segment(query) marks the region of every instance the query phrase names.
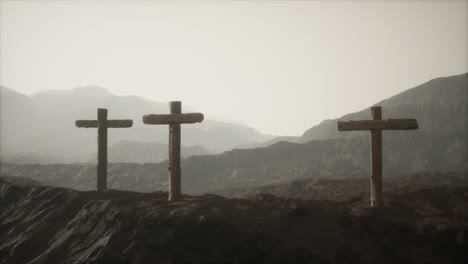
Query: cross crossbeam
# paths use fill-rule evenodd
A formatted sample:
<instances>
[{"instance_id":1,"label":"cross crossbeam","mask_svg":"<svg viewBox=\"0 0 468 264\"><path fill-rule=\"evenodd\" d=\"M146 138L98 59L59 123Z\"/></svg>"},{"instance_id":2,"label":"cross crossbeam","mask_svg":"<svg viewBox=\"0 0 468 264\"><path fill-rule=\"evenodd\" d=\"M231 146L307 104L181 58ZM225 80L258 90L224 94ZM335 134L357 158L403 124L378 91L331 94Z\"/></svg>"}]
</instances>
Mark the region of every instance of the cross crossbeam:
<instances>
[{"instance_id":1,"label":"cross crossbeam","mask_svg":"<svg viewBox=\"0 0 468 264\"><path fill-rule=\"evenodd\" d=\"M338 131L374 130L411 130L418 129L417 119L389 119L387 120L375 120L343 121L338 121L337 125Z\"/></svg>"},{"instance_id":2,"label":"cross crossbeam","mask_svg":"<svg viewBox=\"0 0 468 264\"><path fill-rule=\"evenodd\" d=\"M181 111L182 105L180 101L173 101L169 103L171 114L152 114L143 116L143 124L160 125L169 125L169 176L168 180L169 194L168 201L178 201L181 197L181 172L180 161L181 139L181 124L189 124L202 122L204 118L204 115L200 113L186 113L182 114Z\"/></svg>"},{"instance_id":3,"label":"cross crossbeam","mask_svg":"<svg viewBox=\"0 0 468 264\"><path fill-rule=\"evenodd\" d=\"M80 128L98 128L98 153L97 176L97 187L98 191L103 191L101 190L107 189L107 140L108 128L127 128L132 127L133 121L128 119L114 120L108 120L107 118L108 110L100 108L96 111L98 116L97 120L76 120L75 125Z\"/></svg>"},{"instance_id":4,"label":"cross crossbeam","mask_svg":"<svg viewBox=\"0 0 468 264\"><path fill-rule=\"evenodd\" d=\"M337 121L337 130L343 131L370 130L371 134L371 207L377 207L382 206L383 197L382 188L382 174L383 169L382 162L382 130L411 130L418 129L418 124L416 119L394 119L382 120L382 111L380 106L376 106L370 108L371 120L347 121Z\"/></svg>"},{"instance_id":5,"label":"cross crossbeam","mask_svg":"<svg viewBox=\"0 0 468 264\"><path fill-rule=\"evenodd\" d=\"M134 121L126 119L121 119L123 120L107 120L106 125L109 128L127 128L132 127ZM82 128L98 128L99 124L99 120L77 120L76 122L76 126Z\"/></svg>"},{"instance_id":6,"label":"cross crossbeam","mask_svg":"<svg viewBox=\"0 0 468 264\"><path fill-rule=\"evenodd\" d=\"M199 123L203 121L204 117L204 115L200 113L186 113L184 114L151 114L143 116L143 122L146 124L178 124L185 123L183 124Z\"/></svg>"}]
</instances>

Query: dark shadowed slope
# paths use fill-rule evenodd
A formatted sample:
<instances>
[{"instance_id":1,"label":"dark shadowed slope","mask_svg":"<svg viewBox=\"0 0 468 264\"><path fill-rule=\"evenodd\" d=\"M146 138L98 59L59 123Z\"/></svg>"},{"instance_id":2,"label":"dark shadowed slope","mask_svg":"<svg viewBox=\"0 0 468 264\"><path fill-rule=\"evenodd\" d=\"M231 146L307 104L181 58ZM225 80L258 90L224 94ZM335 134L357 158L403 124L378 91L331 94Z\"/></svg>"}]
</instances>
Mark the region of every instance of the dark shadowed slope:
<instances>
[{"instance_id":1,"label":"dark shadowed slope","mask_svg":"<svg viewBox=\"0 0 468 264\"><path fill-rule=\"evenodd\" d=\"M283 199L268 195L257 196L251 200L235 199L230 200L211 195L196 197L185 196L183 201L168 204L166 193L147 194L117 191L107 191L103 193L74 191L60 188L18 186L0 182L0 263L393 263L465 263L467 250L466 195L467 188L435 189L394 195L387 202L387 207L381 210L370 210L357 203L350 205L343 203Z\"/></svg>"},{"instance_id":2,"label":"dark shadowed slope","mask_svg":"<svg viewBox=\"0 0 468 264\"><path fill-rule=\"evenodd\" d=\"M34 180L30 178L25 178L21 177L13 176L0 175L0 181L5 182L6 182L17 185L23 185L38 186L42 186L43 184L41 182Z\"/></svg>"}]
</instances>

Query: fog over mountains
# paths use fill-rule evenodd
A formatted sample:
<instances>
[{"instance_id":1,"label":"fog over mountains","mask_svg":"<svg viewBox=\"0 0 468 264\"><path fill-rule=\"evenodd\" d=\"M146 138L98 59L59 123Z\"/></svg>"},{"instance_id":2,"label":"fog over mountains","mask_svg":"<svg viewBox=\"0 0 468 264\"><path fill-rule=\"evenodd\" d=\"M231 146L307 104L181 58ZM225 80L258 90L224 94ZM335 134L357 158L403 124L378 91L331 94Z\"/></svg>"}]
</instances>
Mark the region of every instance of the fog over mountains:
<instances>
[{"instance_id":1,"label":"fog over mountains","mask_svg":"<svg viewBox=\"0 0 468 264\"><path fill-rule=\"evenodd\" d=\"M160 145L167 145L168 139L168 126L152 126L144 125L141 120L144 114L157 113L168 113L169 107L167 103L161 103L135 96L115 96L103 88L95 86L79 87L72 90L48 90L27 96L6 87L0 87L1 148L0 153L2 160L19 163L62 163L85 162L95 159L91 157L97 150L96 140L97 134L96 129L80 129L75 126L75 119L97 119L97 108L109 108L109 119L134 119L134 126L130 129L109 129L110 162L159 162L165 159L167 154L167 149ZM219 153L236 147L269 140L272 136L263 135L252 128L237 124L212 120L208 118L203 123L183 126L182 131L182 156L188 156L198 154ZM189 107L183 107L182 112L195 111ZM158 150L146 147L151 145L158 144ZM138 158L134 152L136 148L139 148ZM114 153L112 149L118 149L119 153ZM118 158L112 161L112 157Z\"/></svg>"},{"instance_id":2,"label":"fog over mountains","mask_svg":"<svg viewBox=\"0 0 468 264\"><path fill-rule=\"evenodd\" d=\"M184 192L190 193L208 192L228 187L239 188L281 183L299 180L326 178L369 178L369 132L336 132L336 120L369 119L369 109L349 114L335 120L327 120L305 132L303 136L274 139L262 147L250 149L237 149L214 155L193 156L183 159L181 164L183 173L182 187ZM459 75L434 79L376 104L382 106L383 118L418 118L419 129L412 131L383 131L384 179L396 178L415 173L427 172L468 171L467 158L467 137L468 73ZM60 165L31 165L23 166L10 163L3 163L1 171L3 175L18 176L34 179L50 185L87 190L95 188L95 166L88 164ZM112 188L143 191L167 190L167 161L155 164L109 164L108 186ZM150 134L154 139L154 131L150 130Z\"/></svg>"}]
</instances>

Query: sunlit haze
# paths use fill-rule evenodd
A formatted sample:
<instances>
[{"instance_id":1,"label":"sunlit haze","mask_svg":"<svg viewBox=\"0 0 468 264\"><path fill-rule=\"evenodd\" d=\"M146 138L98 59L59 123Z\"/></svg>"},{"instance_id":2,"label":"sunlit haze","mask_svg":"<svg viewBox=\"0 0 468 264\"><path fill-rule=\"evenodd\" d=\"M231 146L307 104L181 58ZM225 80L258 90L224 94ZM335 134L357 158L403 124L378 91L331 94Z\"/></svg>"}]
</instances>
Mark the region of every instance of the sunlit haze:
<instances>
[{"instance_id":1,"label":"sunlit haze","mask_svg":"<svg viewBox=\"0 0 468 264\"><path fill-rule=\"evenodd\" d=\"M0 1L0 84L28 95L47 89L72 89L77 86L96 85L106 88L115 95L136 95L162 102L181 100L209 117L235 120L249 125L264 133L283 135L300 135L307 129L324 120L360 110L400 92L437 77L459 74L468 71L468 1L199 1Z\"/></svg>"}]
</instances>

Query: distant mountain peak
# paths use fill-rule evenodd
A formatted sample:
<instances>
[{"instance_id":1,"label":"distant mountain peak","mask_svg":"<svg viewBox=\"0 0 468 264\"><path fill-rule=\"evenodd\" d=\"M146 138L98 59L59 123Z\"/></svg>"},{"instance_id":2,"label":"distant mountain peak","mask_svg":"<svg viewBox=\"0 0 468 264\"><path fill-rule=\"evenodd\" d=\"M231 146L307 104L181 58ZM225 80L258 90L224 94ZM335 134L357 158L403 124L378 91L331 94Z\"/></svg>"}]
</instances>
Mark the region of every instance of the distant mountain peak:
<instances>
[{"instance_id":1,"label":"distant mountain peak","mask_svg":"<svg viewBox=\"0 0 468 264\"><path fill-rule=\"evenodd\" d=\"M451 129L448 125L457 125L457 129L466 129L466 118L463 114L466 108L468 85L468 72L461 74L435 78L390 97L375 104L383 107L383 114L384 118L399 118L408 117L417 118L422 127L419 128L429 129L432 126L431 133L441 133L442 129L436 127L440 126ZM367 119L369 114L369 108L368 107L358 112L350 113L338 118L325 120L304 132L299 142L304 143L313 140L318 140L348 137L358 135L358 133L342 133L336 130L336 122L339 120L354 120ZM452 114L457 113L457 115Z\"/></svg>"},{"instance_id":2,"label":"distant mountain peak","mask_svg":"<svg viewBox=\"0 0 468 264\"><path fill-rule=\"evenodd\" d=\"M25 94L22 94L10 88L3 86L0 85L0 94L16 94L25 96L23 95Z\"/></svg>"},{"instance_id":3,"label":"distant mountain peak","mask_svg":"<svg viewBox=\"0 0 468 264\"><path fill-rule=\"evenodd\" d=\"M80 86L73 89L73 93L76 95L87 96L93 96L98 97L105 96L109 96L113 95L106 89L102 87L94 85L90 85L86 86Z\"/></svg>"},{"instance_id":4,"label":"distant mountain peak","mask_svg":"<svg viewBox=\"0 0 468 264\"><path fill-rule=\"evenodd\" d=\"M75 88L71 90L45 90L37 93L36 95L44 95L75 96L98 97L112 96L112 93L111 93L106 89L102 87L94 85L90 85L86 86L80 86Z\"/></svg>"}]
</instances>

